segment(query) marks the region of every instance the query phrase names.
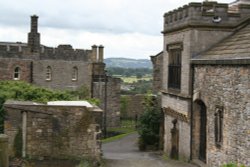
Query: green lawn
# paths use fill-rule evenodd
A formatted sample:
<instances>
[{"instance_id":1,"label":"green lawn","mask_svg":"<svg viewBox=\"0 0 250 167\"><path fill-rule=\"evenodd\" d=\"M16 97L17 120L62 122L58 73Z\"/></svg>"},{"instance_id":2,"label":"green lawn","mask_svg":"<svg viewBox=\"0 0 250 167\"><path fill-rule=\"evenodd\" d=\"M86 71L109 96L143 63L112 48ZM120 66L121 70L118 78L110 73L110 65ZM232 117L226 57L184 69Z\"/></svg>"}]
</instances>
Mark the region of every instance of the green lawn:
<instances>
[{"instance_id":1,"label":"green lawn","mask_svg":"<svg viewBox=\"0 0 250 167\"><path fill-rule=\"evenodd\" d=\"M102 140L103 143L106 143L121 139L122 138L132 133L136 132L135 126L135 122L131 120L122 120L121 123L121 127L109 128L106 130L109 132L117 132L121 134L114 136L113 136Z\"/></svg>"}]
</instances>

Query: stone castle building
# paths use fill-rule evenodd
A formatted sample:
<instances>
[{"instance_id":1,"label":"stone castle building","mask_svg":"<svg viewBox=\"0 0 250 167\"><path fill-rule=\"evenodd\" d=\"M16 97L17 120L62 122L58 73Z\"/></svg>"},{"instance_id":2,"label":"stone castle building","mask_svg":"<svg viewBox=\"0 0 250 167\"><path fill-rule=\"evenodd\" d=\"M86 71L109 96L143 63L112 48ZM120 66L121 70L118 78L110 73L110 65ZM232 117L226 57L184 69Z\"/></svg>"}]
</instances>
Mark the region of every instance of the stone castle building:
<instances>
[{"instance_id":1,"label":"stone castle building","mask_svg":"<svg viewBox=\"0 0 250 167\"><path fill-rule=\"evenodd\" d=\"M217 167L227 163L234 162L240 164L250 165L250 78L250 0L238 0L230 4L228 4L206 1L199 3L190 3L173 11L167 12L164 16L164 29L162 32L164 36L164 44L163 53L152 57L155 70L162 71L162 74L154 73L156 80L155 85L161 93L162 109L164 112L165 125L164 136L164 151L172 158L195 162L202 166ZM163 59L162 63L158 60ZM161 86L158 85L162 82Z\"/></svg>"},{"instance_id":2,"label":"stone castle building","mask_svg":"<svg viewBox=\"0 0 250 167\"><path fill-rule=\"evenodd\" d=\"M105 64L103 63L104 47L100 45L100 46L93 45L91 50L77 49L73 49L71 45L60 45L55 48L45 46L40 43L40 34L38 31L38 16L31 16L31 30L28 34L28 43L16 42L17 43L4 42L0 42L0 80L21 80L40 86L53 89L66 90L76 90L82 86L86 87L91 92L91 96L101 100L101 108L104 109L108 119L107 124L109 126L115 126L119 125L119 113L120 109L119 105L120 91L120 80L116 78L107 77L105 73Z\"/></svg>"}]
</instances>

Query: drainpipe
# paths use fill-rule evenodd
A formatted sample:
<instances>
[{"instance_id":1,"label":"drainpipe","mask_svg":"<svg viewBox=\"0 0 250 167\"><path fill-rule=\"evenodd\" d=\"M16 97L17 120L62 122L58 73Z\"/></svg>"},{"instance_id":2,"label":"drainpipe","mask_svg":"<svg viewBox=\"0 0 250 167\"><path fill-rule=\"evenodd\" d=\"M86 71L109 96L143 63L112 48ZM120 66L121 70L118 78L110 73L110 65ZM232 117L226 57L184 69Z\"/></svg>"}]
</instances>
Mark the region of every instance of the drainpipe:
<instances>
[{"instance_id":1,"label":"drainpipe","mask_svg":"<svg viewBox=\"0 0 250 167\"><path fill-rule=\"evenodd\" d=\"M193 97L194 81L194 65L191 64L191 97L190 112L191 112L190 123L191 128L190 129L190 136L191 134L190 139L190 162L192 159L192 154L193 150L192 148L193 132Z\"/></svg>"},{"instance_id":2,"label":"drainpipe","mask_svg":"<svg viewBox=\"0 0 250 167\"><path fill-rule=\"evenodd\" d=\"M104 138L106 138L107 134L107 87L108 77L106 71L105 72L104 76L105 80L105 87L104 102Z\"/></svg>"},{"instance_id":3,"label":"drainpipe","mask_svg":"<svg viewBox=\"0 0 250 167\"><path fill-rule=\"evenodd\" d=\"M26 156L26 142L27 128L27 113L28 112L24 111L22 113L22 139L23 143L22 148L22 157L25 158Z\"/></svg>"}]
</instances>

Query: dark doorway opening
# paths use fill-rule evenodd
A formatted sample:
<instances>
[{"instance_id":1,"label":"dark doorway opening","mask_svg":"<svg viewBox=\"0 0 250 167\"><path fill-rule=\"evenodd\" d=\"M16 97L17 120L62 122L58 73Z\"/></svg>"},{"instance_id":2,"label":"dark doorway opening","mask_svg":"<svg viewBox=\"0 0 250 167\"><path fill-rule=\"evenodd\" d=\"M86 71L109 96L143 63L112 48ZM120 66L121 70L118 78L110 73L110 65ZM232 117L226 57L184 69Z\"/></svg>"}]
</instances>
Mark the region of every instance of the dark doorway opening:
<instances>
[{"instance_id":1,"label":"dark doorway opening","mask_svg":"<svg viewBox=\"0 0 250 167\"><path fill-rule=\"evenodd\" d=\"M172 146L171 151L171 157L172 159L176 159L177 160L179 156L178 157L179 153L178 155L179 149L179 131L176 126L177 122L176 118L175 120L172 121L173 125L173 128L171 130L171 136L172 138L171 142Z\"/></svg>"},{"instance_id":2,"label":"dark doorway opening","mask_svg":"<svg viewBox=\"0 0 250 167\"><path fill-rule=\"evenodd\" d=\"M207 129L206 131L207 124L207 120L206 107L204 103L203 102L199 104L200 106L200 144L199 155L199 159L203 161L204 162L206 162L206 141L207 135L206 133Z\"/></svg>"}]
</instances>

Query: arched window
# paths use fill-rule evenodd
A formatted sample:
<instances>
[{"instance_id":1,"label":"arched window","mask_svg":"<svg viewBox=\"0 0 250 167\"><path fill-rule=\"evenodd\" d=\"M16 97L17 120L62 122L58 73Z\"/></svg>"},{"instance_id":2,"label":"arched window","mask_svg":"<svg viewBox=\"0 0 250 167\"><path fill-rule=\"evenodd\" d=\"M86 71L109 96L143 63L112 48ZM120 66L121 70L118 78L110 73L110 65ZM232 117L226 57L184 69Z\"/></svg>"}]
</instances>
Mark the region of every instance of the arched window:
<instances>
[{"instance_id":1,"label":"arched window","mask_svg":"<svg viewBox=\"0 0 250 167\"><path fill-rule=\"evenodd\" d=\"M72 76L72 81L76 81L78 78L78 71L77 67L73 67Z\"/></svg>"},{"instance_id":2,"label":"arched window","mask_svg":"<svg viewBox=\"0 0 250 167\"><path fill-rule=\"evenodd\" d=\"M50 66L48 66L46 70L46 80L49 81L52 79L52 70Z\"/></svg>"},{"instance_id":3,"label":"arched window","mask_svg":"<svg viewBox=\"0 0 250 167\"><path fill-rule=\"evenodd\" d=\"M14 80L20 80L21 71L20 67L15 67L13 77Z\"/></svg>"}]
</instances>

